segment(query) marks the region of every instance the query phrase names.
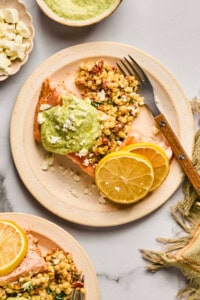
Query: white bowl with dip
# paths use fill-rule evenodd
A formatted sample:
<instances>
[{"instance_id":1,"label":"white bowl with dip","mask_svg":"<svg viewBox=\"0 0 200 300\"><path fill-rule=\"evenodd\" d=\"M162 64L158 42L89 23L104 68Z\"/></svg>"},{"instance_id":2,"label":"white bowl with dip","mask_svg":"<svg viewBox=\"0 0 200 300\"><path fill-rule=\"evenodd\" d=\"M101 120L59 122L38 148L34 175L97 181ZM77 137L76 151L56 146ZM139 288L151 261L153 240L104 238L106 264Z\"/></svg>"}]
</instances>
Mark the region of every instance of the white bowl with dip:
<instances>
[{"instance_id":1,"label":"white bowl with dip","mask_svg":"<svg viewBox=\"0 0 200 300\"><path fill-rule=\"evenodd\" d=\"M99 22L103 20L112 14L118 7L123 0L63 0L36 0L36 1L40 8L48 17L57 22L68 26L79 27L91 25Z\"/></svg>"},{"instance_id":2,"label":"white bowl with dip","mask_svg":"<svg viewBox=\"0 0 200 300\"><path fill-rule=\"evenodd\" d=\"M26 6L23 1L19 0L0 0L0 25L3 35L1 48L2 46L0 69L0 82L17 73L21 68L28 60L30 54L33 48L33 42L35 31L33 25L32 17L28 11ZM3 68L2 60L2 53L4 59L11 61L7 68ZM6 12L7 10L7 21L5 16ZM6 28L5 26L9 26L10 29ZM3 24L5 28L2 29ZM24 48L25 51L21 52ZM7 57L5 57L5 52L6 54Z\"/></svg>"}]
</instances>

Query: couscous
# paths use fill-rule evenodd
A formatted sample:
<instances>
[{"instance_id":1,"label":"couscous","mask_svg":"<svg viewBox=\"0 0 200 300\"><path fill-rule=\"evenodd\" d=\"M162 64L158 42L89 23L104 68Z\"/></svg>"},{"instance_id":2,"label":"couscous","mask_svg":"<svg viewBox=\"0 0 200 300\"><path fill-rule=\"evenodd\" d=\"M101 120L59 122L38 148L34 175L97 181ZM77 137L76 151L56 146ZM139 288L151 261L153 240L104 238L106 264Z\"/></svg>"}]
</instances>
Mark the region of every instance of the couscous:
<instances>
[{"instance_id":1,"label":"couscous","mask_svg":"<svg viewBox=\"0 0 200 300\"><path fill-rule=\"evenodd\" d=\"M100 125L101 132L94 146L89 151L88 155L90 163L96 163L105 155L118 149L120 146L126 139L130 131L133 120L137 116L141 106L144 104L143 99L137 92L138 88L138 80L133 76L124 76L119 69L115 66L108 64L103 60L98 60L100 61L82 63L75 79L76 85L80 88L83 99L90 99L93 106L102 113L100 120L101 124Z\"/></svg>"},{"instance_id":2,"label":"couscous","mask_svg":"<svg viewBox=\"0 0 200 300\"><path fill-rule=\"evenodd\" d=\"M55 250L48 252L44 257L47 266L45 272L40 272L34 275L30 274L29 275L20 277L17 281L5 284L0 287L0 299L5 300L11 297L18 299L18 297L22 297L26 299L37 300L72 300L72 295L75 290L78 291L84 296L85 292L84 283L82 279L82 274L78 271L76 266L73 260L72 254L67 253L60 249L55 249Z\"/></svg>"}]
</instances>

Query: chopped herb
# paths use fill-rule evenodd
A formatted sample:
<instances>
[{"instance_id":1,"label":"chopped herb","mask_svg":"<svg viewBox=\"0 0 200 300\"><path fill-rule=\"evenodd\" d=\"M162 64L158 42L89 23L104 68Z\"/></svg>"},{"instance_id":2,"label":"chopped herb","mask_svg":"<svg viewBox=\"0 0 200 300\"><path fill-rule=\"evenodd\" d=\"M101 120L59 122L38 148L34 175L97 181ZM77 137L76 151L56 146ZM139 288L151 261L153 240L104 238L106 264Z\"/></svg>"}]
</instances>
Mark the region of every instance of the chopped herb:
<instances>
[{"instance_id":1,"label":"chopped herb","mask_svg":"<svg viewBox=\"0 0 200 300\"><path fill-rule=\"evenodd\" d=\"M96 108L97 108L101 105L103 104L100 102L92 101L91 104L93 106Z\"/></svg>"}]
</instances>

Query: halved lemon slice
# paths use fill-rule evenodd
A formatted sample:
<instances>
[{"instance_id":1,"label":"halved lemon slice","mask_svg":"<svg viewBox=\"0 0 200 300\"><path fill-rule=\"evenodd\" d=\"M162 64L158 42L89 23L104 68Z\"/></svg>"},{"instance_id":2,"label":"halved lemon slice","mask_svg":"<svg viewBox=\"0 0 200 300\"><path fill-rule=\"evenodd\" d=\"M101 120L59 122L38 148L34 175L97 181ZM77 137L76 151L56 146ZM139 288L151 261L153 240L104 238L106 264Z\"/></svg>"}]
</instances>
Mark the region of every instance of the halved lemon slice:
<instances>
[{"instance_id":1,"label":"halved lemon slice","mask_svg":"<svg viewBox=\"0 0 200 300\"><path fill-rule=\"evenodd\" d=\"M169 159L165 152L162 148L155 144L147 142L142 142L138 143L134 143L127 146L122 149L124 151L129 151L133 153L139 154L146 157L151 163L154 171L154 181L150 190L152 191L159 187L160 185L168 175L170 167L169 164Z\"/></svg>"},{"instance_id":2,"label":"halved lemon slice","mask_svg":"<svg viewBox=\"0 0 200 300\"><path fill-rule=\"evenodd\" d=\"M16 224L12 221L6 220L0 220L0 275L5 275L11 272L21 263L25 256L28 250L28 242L27 237L24 231Z\"/></svg>"},{"instance_id":3,"label":"halved lemon slice","mask_svg":"<svg viewBox=\"0 0 200 300\"><path fill-rule=\"evenodd\" d=\"M128 204L136 202L146 196L150 189L154 180L154 173L151 164L148 159L140 155L125 151L117 151L119 152L114 152L107 155L99 162L95 170L95 180L96 184L99 189L106 197L115 202L119 203Z\"/></svg>"}]
</instances>

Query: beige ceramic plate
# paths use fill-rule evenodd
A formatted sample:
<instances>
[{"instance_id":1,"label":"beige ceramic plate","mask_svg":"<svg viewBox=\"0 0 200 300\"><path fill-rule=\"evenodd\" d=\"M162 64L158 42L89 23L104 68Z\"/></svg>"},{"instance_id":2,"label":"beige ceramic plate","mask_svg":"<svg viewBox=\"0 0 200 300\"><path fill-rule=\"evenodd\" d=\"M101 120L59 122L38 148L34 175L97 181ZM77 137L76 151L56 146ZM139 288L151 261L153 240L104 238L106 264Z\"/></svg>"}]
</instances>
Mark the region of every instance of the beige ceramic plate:
<instances>
[{"instance_id":1,"label":"beige ceramic plate","mask_svg":"<svg viewBox=\"0 0 200 300\"><path fill-rule=\"evenodd\" d=\"M59 16L50 9L43 0L36 0L37 3L42 11L51 19L55 21L64 25L76 27L88 26L89 25L95 24L103 20L112 14L118 7L122 1L123 0L116 0L114 4L108 9L101 14L93 18L92 18L85 20L70 20ZM67 1L65 2L69 2L71 1Z\"/></svg>"},{"instance_id":2,"label":"beige ceramic plate","mask_svg":"<svg viewBox=\"0 0 200 300\"><path fill-rule=\"evenodd\" d=\"M179 137L190 157L192 152L194 132L193 131L193 119L189 104L181 88L172 75L158 62L146 53L127 45L109 42L98 42L96 43L82 44L65 49L57 53L48 59L37 68L25 83L17 99L12 116L11 123L11 148L15 164L21 178L25 185L35 198L45 207L55 214L67 220L83 225L101 227L114 226L127 223L140 218L150 213L159 207L168 200L178 187L183 179L183 175L178 164L175 159L172 160L169 174L166 180L157 190L141 201L133 205L127 206L123 206L117 205L108 201L105 204L101 203L101 199L97 190L91 179L82 173L77 166L72 163L64 156L56 156L53 166L47 172L43 171L41 166L44 159L44 153L39 145L36 144L33 137L33 120L35 108L43 80L48 76L53 79L57 79L64 80L69 88L75 92L78 93L74 83L74 76L81 62L86 60L103 58L114 64L118 59L130 54L141 64L148 73L152 80L159 103L160 108L166 116ZM147 135L150 135L152 130L152 117L148 111L144 108L135 122L135 127ZM76 174L80 174L80 180L78 181Z\"/></svg>"},{"instance_id":3,"label":"beige ceramic plate","mask_svg":"<svg viewBox=\"0 0 200 300\"><path fill-rule=\"evenodd\" d=\"M51 222L39 217L27 214L17 213L0 213L0 219L4 219L11 220L15 222L19 225L25 230L30 230L33 234L38 240L38 244L44 255L48 250L52 250L59 247L66 251L72 253L74 261L78 269L83 271L85 278L85 285L87 293L85 300L100 300L100 293L98 283L95 272L91 263L87 255L84 250L72 236L60 227Z\"/></svg>"},{"instance_id":4,"label":"beige ceramic plate","mask_svg":"<svg viewBox=\"0 0 200 300\"><path fill-rule=\"evenodd\" d=\"M18 10L19 15L19 19L24 22L29 29L31 34L30 38L28 39L30 43L30 47L29 48L26 52L26 55L23 61L17 60L13 61L11 67L11 74L9 74L9 76L5 75L0 76L0 81L2 81L8 78L8 77L17 73L23 65L27 62L29 55L33 48L34 28L33 29L32 18L30 14L29 14L25 5L22 1L18 0L1 0L0 3L0 9L9 8L14 8Z\"/></svg>"}]
</instances>

